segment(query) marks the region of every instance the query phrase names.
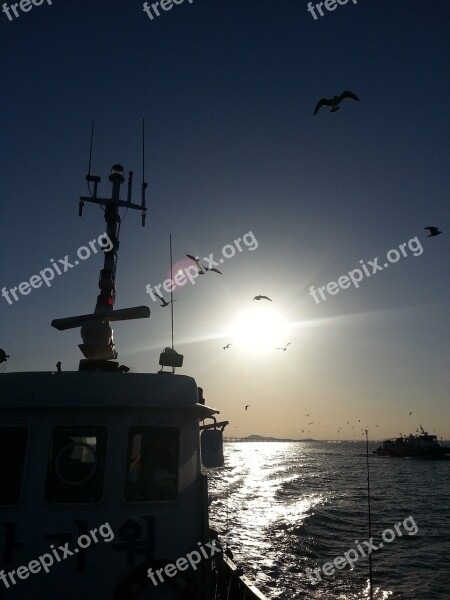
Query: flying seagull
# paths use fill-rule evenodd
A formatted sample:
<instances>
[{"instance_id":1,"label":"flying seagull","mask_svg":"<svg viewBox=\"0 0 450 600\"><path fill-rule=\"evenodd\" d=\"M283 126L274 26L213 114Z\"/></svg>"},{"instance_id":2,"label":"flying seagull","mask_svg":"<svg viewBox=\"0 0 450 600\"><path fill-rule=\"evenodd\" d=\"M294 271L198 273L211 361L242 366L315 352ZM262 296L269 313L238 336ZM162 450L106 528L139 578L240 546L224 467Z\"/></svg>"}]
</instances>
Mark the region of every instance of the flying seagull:
<instances>
[{"instance_id":1,"label":"flying seagull","mask_svg":"<svg viewBox=\"0 0 450 600\"><path fill-rule=\"evenodd\" d=\"M438 227L432 226L431 226L423 228L426 230L429 230L430 234L426 237L433 237L438 235L442 233L442 231L440 231Z\"/></svg>"},{"instance_id":2,"label":"flying seagull","mask_svg":"<svg viewBox=\"0 0 450 600\"><path fill-rule=\"evenodd\" d=\"M175 300L171 300L168 302L161 296L155 293L155 294L157 297L161 302L161 307L167 307L172 302L177 301Z\"/></svg>"},{"instance_id":3,"label":"flying seagull","mask_svg":"<svg viewBox=\"0 0 450 600\"><path fill-rule=\"evenodd\" d=\"M247 408L251 406L252 405L245 405L245 410L249 409Z\"/></svg>"},{"instance_id":4,"label":"flying seagull","mask_svg":"<svg viewBox=\"0 0 450 600\"><path fill-rule=\"evenodd\" d=\"M199 269L199 274L203 275L204 273L205 275L205 271L203 271L202 266L200 263L199 259L192 255L188 254L186 254L187 257L196 263L196 264Z\"/></svg>"},{"instance_id":5,"label":"flying seagull","mask_svg":"<svg viewBox=\"0 0 450 600\"><path fill-rule=\"evenodd\" d=\"M228 344L227 345L223 347L223 351L224 350L228 349L231 345L230 343Z\"/></svg>"},{"instance_id":6,"label":"flying seagull","mask_svg":"<svg viewBox=\"0 0 450 600\"><path fill-rule=\"evenodd\" d=\"M205 271L210 271L215 272L222 275L222 272L221 272L217 269L213 267L214 268L210 268L204 267L205 269Z\"/></svg>"},{"instance_id":7,"label":"flying seagull","mask_svg":"<svg viewBox=\"0 0 450 600\"><path fill-rule=\"evenodd\" d=\"M352 92L348 91L344 91L340 96L335 96L331 99L322 98L317 104L314 113L315 116L323 106L331 106L331 112L335 112L340 109L339 105L342 100L346 98L355 100L359 102L359 98Z\"/></svg>"},{"instance_id":8,"label":"flying seagull","mask_svg":"<svg viewBox=\"0 0 450 600\"><path fill-rule=\"evenodd\" d=\"M264 295L258 295L256 296L255 296L253 300L255 300L259 301L263 299L265 299L269 301L273 301L270 298Z\"/></svg>"},{"instance_id":9,"label":"flying seagull","mask_svg":"<svg viewBox=\"0 0 450 600\"><path fill-rule=\"evenodd\" d=\"M288 346L292 343L290 342L289 341L283 349L283 347L279 347L275 349L279 349L285 351L286 351L287 347Z\"/></svg>"}]
</instances>

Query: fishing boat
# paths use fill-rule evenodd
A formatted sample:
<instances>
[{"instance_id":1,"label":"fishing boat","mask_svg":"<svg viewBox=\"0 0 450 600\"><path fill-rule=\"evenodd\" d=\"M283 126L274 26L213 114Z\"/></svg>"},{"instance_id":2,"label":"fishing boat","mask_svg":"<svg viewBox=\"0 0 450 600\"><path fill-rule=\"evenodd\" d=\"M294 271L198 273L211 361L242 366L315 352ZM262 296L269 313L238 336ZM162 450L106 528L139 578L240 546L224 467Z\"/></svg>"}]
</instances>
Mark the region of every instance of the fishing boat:
<instances>
[{"instance_id":1,"label":"fishing boat","mask_svg":"<svg viewBox=\"0 0 450 600\"><path fill-rule=\"evenodd\" d=\"M450 453L450 447L444 446L439 443L436 435L430 435L420 425L421 433L416 435L402 436L398 438L385 440L382 445L372 452L379 456L420 458L441 459L446 458Z\"/></svg>"},{"instance_id":2,"label":"fishing boat","mask_svg":"<svg viewBox=\"0 0 450 600\"><path fill-rule=\"evenodd\" d=\"M52 326L61 331L80 327L82 342L79 347L83 355L77 372L63 371L59 362L55 371L4 373L0 375L0 598L14 600L142 600L154 598L161 600L265 600L265 596L246 578L242 568L234 563L230 547L233 537L224 524L221 532L209 527L207 469L223 467L223 431L228 422L216 420L217 410L205 404L202 391L192 377L176 374L184 359L172 346L161 353L158 373L133 373L128 366L119 364L110 322L150 317L148 306L114 310L120 208L141 210L143 227L146 214L145 192L147 185L143 180L141 204L132 203L132 171L128 179L128 200L120 200L120 189L125 180L123 166L114 164L109 177L112 187L111 198L100 198L97 191L100 178L89 174L86 179L94 191L79 200L80 217L86 202L103 206L110 248L104 250L104 265L100 272L98 295L94 313L52 320Z\"/></svg>"}]
</instances>

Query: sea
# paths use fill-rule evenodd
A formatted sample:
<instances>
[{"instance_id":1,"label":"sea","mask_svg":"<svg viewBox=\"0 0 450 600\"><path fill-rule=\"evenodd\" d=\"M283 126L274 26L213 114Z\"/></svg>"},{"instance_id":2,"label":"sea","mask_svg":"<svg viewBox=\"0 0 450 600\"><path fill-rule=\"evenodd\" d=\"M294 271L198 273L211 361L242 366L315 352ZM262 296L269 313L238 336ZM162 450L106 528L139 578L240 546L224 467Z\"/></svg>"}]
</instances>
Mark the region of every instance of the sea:
<instances>
[{"instance_id":1,"label":"sea","mask_svg":"<svg viewBox=\"0 0 450 600\"><path fill-rule=\"evenodd\" d=\"M232 531L231 549L236 563L244 569L244 573L269 599L286 600L304 599L341 600L370 599L370 559L372 563L372 596L374 600L450 600L450 460L426 460L372 456L371 451L380 444L369 443L369 454L365 442L309 442L241 442L224 444L225 467L209 470L210 525L219 532ZM369 537L368 472L370 492L371 535Z\"/></svg>"}]
</instances>

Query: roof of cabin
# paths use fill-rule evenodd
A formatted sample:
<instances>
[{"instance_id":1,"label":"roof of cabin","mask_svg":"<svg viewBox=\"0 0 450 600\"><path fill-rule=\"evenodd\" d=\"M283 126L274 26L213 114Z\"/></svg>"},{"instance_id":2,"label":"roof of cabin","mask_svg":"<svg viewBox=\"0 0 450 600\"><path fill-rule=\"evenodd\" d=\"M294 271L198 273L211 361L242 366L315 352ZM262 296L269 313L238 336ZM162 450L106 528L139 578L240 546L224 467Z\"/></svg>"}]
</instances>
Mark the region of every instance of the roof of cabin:
<instances>
[{"instance_id":1,"label":"roof of cabin","mask_svg":"<svg viewBox=\"0 0 450 600\"><path fill-rule=\"evenodd\" d=\"M57 407L66 406L91 407L141 407L195 409L200 416L208 416L217 412L216 410L198 403L198 386L192 377L181 375L161 375L150 373L92 372L29 372L5 373L0 376L0 408L27 407Z\"/></svg>"}]
</instances>

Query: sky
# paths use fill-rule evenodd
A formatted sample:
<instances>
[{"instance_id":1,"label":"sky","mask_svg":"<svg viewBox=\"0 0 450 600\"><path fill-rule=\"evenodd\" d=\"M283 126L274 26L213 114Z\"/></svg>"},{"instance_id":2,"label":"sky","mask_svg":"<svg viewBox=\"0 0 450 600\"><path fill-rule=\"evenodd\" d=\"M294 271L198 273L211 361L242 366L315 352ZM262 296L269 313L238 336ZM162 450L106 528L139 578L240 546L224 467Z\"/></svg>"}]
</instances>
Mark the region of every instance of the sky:
<instances>
[{"instance_id":1,"label":"sky","mask_svg":"<svg viewBox=\"0 0 450 600\"><path fill-rule=\"evenodd\" d=\"M86 195L91 123L96 120L91 173L100 176L99 196L110 197L109 172L115 162L135 172L133 200L138 203L142 173L141 122L145 117L145 177L148 182L146 227L142 229L140 212L129 210L123 220L116 283L116 309L148 304L151 318L114 324L114 338L120 361L134 372L157 372L160 352L170 344L170 308L161 308L145 290L163 283L170 273L169 237L172 233L174 273L193 265L185 256L212 257L223 275L211 271L174 290L175 349L185 356L180 374L193 376L203 389L207 404L220 410L220 418L230 420L226 436L263 435L299 439L362 439L361 428L368 428L371 440L408 434L420 426L450 440L449 373L449 134L449 4L447 0L353 0L328 10L302 0L185 0L149 17L139 0L80 1L47 0L16 17L9 1L0 16L2 177L0 287L11 290L67 256L72 265L77 250L106 231L102 211L86 203L82 220L78 216L78 197ZM97 252L43 285L9 300L0 295L0 346L10 355L6 372L52 370L59 359L64 370L78 370L80 330L60 332L49 326L52 319L93 312L103 257ZM318 100L341 94L346 89L358 95L359 102L346 98L334 114L326 106L313 115ZM426 226L438 226L443 234L428 239ZM272 299L252 300L258 294Z\"/></svg>"}]
</instances>

